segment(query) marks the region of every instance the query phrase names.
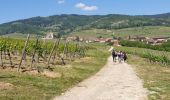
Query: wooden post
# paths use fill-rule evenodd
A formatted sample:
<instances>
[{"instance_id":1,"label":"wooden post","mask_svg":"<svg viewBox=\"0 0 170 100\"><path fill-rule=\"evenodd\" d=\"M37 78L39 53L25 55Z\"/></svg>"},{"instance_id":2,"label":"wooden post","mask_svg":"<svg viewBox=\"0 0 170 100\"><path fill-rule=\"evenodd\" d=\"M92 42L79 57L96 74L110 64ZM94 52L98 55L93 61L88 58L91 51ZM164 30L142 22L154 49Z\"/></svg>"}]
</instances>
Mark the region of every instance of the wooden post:
<instances>
[{"instance_id":1,"label":"wooden post","mask_svg":"<svg viewBox=\"0 0 170 100\"><path fill-rule=\"evenodd\" d=\"M65 65L64 59L64 55L66 50L67 44L67 40L66 40L63 52L61 57L62 65Z\"/></svg>"},{"instance_id":2,"label":"wooden post","mask_svg":"<svg viewBox=\"0 0 170 100\"><path fill-rule=\"evenodd\" d=\"M76 46L73 57L75 58L76 56L77 51L78 47L78 42L76 42Z\"/></svg>"},{"instance_id":3,"label":"wooden post","mask_svg":"<svg viewBox=\"0 0 170 100\"><path fill-rule=\"evenodd\" d=\"M9 58L10 64L12 68L14 67L12 62L12 58L10 53L8 49L7 52Z\"/></svg>"},{"instance_id":4,"label":"wooden post","mask_svg":"<svg viewBox=\"0 0 170 100\"><path fill-rule=\"evenodd\" d=\"M2 68L3 66L3 52L2 54L3 51L1 49L0 53L1 63Z\"/></svg>"},{"instance_id":5,"label":"wooden post","mask_svg":"<svg viewBox=\"0 0 170 100\"><path fill-rule=\"evenodd\" d=\"M49 66L52 55L56 47L56 44L60 45L59 44L60 40L59 38L58 42L57 44L57 39L55 42L51 52L48 60L47 65L48 69L50 69L50 66Z\"/></svg>"},{"instance_id":6,"label":"wooden post","mask_svg":"<svg viewBox=\"0 0 170 100\"><path fill-rule=\"evenodd\" d=\"M31 63L31 70L33 66L33 64L35 61L36 48L38 43L38 37L37 37L34 50L33 53Z\"/></svg>"},{"instance_id":7,"label":"wooden post","mask_svg":"<svg viewBox=\"0 0 170 100\"><path fill-rule=\"evenodd\" d=\"M18 68L18 72L20 70L22 62L24 56L26 51L26 47L27 47L30 36L28 33L27 39L24 46L22 53L22 55Z\"/></svg>"},{"instance_id":8,"label":"wooden post","mask_svg":"<svg viewBox=\"0 0 170 100\"><path fill-rule=\"evenodd\" d=\"M47 62L47 52L46 48L47 50L46 40L45 38L43 43L45 47L43 48L45 48L44 55L44 62Z\"/></svg>"},{"instance_id":9,"label":"wooden post","mask_svg":"<svg viewBox=\"0 0 170 100\"><path fill-rule=\"evenodd\" d=\"M67 42L66 47L65 54L66 52L66 57L68 57L68 50L69 52L68 48L69 42Z\"/></svg>"},{"instance_id":10,"label":"wooden post","mask_svg":"<svg viewBox=\"0 0 170 100\"><path fill-rule=\"evenodd\" d=\"M4 50L5 61L7 59L6 54L6 47Z\"/></svg>"},{"instance_id":11,"label":"wooden post","mask_svg":"<svg viewBox=\"0 0 170 100\"><path fill-rule=\"evenodd\" d=\"M57 52L57 51L57 49L54 53L53 60L53 63L56 58ZM58 48L60 43L60 37L59 40L56 46L56 48Z\"/></svg>"}]
</instances>

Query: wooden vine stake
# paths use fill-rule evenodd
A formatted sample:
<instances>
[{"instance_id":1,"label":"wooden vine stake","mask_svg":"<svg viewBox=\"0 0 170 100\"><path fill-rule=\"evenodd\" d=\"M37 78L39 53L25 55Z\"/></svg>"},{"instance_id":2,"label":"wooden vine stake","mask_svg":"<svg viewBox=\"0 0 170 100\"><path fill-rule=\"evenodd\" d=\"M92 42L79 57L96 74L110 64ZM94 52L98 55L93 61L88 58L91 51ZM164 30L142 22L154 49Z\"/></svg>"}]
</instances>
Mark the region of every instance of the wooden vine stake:
<instances>
[{"instance_id":1,"label":"wooden vine stake","mask_svg":"<svg viewBox=\"0 0 170 100\"><path fill-rule=\"evenodd\" d=\"M66 46L66 50L65 51L66 57L68 57L69 47L68 49L69 42L67 42Z\"/></svg>"},{"instance_id":2,"label":"wooden vine stake","mask_svg":"<svg viewBox=\"0 0 170 100\"><path fill-rule=\"evenodd\" d=\"M44 62L47 62L47 49L46 40L45 38L43 43L45 48L44 55Z\"/></svg>"},{"instance_id":3,"label":"wooden vine stake","mask_svg":"<svg viewBox=\"0 0 170 100\"><path fill-rule=\"evenodd\" d=\"M31 70L33 67L34 62L35 64L35 56L37 48L36 50L36 48L38 44L38 37L37 37L34 49L31 62Z\"/></svg>"},{"instance_id":4,"label":"wooden vine stake","mask_svg":"<svg viewBox=\"0 0 170 100\"><path fill-rule=\"evenodd\" d=\"M3 64L4 66L3 61L3 54L2 53L3 51L1 49L0 54L1 62L1 66L4 67Z\"/></svg>"},{"instance_id":5,"label":"wooden vine stake","mask_svg":"<svg viewBox=\"0 0 170 100\"><path fill-rule=\"evenodd\" d=\"M26 50L30 36L30 34L28 34L27 39L24 46L22 53L22 56L18 67L18 71L20 71L21 65L24 58L24 56L26 52Z\"/></svg>"},{"instance_id":6,"label":"wooden vine stake","mask_svg":"<svg viewBox=\"0 0 170 100\"><path fill-rule=\"evenodd\" d=\"M10 66L13 68L14 67L13 64L11 55L9 51L10 50L7 50L7 54L9 58Z\"/></svg>"},{"instance_id":7,"label":"wooden vine stake","mask_svg":"<svg viewBox=\"0 0 170 100\"><path fill-rule=\"evenodd\" d=\"M77 57L81 58L78 56L80 55L79 52L80 51L79 48L80 44L79 41L76 41L76 47L74 53L74 59Z\"/></svg>"},{"instance_id":8,"label":"wooden vine stake","mask_svg":"<svg viewBox=\"0 0 170 100\"><path fill-rule=\"evenodd\" d=\"M66 53L67 43L68 43L66 39L66 41L64 47L64 49L61 57L62 65L65 65L64 57L65 51Z\"/></svg>"},{"instance_id":9,"label":"wooden vine stake","mask_svg":"<svg viewBox=\"0 0 170 100\"><path fill-rule=\"evenodd\" d=\"M5 61L7 59L6 54L6 47L4 51Z\"/></svg>"},{"instance_id":10,"label":"wooden vine stake","mask_svg":"<svg viewBox=\"0 0 170 100\"><path fill-rule=\"evenodd\" d=\"M58 41L56 40L50 54L47 64L48 69L51 69L49 63L50 65L50 61L53 53L57 45L59 45L60 39Z\"/></svg>"},{"instance_id":11,"label":"wooden vine stake","mask_svg":"<svg viewBox=\"0 0 170 100\"><path fill-rule=\"evenodd\" d=\"M53 56L53 64L55 60L56 59L57 51L58 50L55 50ZM58 48L60 43L60 37L59 40L56 46L56 48Z\"/></svg>"}]
</instances>

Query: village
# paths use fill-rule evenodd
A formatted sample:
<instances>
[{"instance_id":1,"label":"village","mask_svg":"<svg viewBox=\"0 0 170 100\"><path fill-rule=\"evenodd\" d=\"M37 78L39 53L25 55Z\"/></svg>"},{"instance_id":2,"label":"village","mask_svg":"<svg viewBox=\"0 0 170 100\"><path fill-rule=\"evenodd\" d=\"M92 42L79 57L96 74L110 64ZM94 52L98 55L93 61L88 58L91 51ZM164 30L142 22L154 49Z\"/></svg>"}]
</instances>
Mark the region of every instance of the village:
<instances>
[{"instance_id":1,"label":"village","mask_svg":"<svg viewBox=\"0 0 170 100\"><path fill-rule=\"evenodd\" d=\"M129 36L126 38L117 37L111 38L95 37L87 37L89 38L85 37L73 36L69 36L67 37L63 37L60 39L70 41L76 41L88 43L101 43L114 44L112 45L117 46L119 45L119 41L123 40L134 41L144 42L144 43L152 45L159 45L163 43L168 41L170 38L170 37L151 37L135 36ZM53 32L48 32L47 31L46 36L45 36L41 39L52 39L56 38L56 37Z\"/></svg>"},{"instance_id":2,"label":"village","mask_svg":"<svg viewBox=\"0 0 170 100\"><path fill-rule=\"evenodd\" d=\"M76 41L88 43L111 43L115 45L119 45L118 44L119 39L115 38L114 39L112 38L104 38L100 37L102 38L88 37L88 38L76 36L71 36L67 37L62 37L61 40L74 41ZM42 37L43 40L48 40L55 39L56 38L53 32L48 32L47 31L46 36Z\"/></svg>"},{"instance_id":3,"label":"village","mask_svg":"<svg viewBox=\"0 0 170 100\"><path fill-rule=\"evenodd\" d=\"M137 36L133 37L129 36L128 39L130 41L138 41L143 42L147 44L154 45L159 45L166 42L170 39L170 37L143 37Z\"/></svg>"}]
</instances>

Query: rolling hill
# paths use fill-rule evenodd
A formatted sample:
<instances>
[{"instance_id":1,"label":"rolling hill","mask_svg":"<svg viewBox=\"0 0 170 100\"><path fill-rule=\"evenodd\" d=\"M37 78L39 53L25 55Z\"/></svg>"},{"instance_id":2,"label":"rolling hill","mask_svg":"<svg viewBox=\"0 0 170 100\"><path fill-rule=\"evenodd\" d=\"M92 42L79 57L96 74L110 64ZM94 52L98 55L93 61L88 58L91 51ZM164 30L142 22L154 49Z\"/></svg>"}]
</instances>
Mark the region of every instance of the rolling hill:
<instances>
[{"instance_id":1,"label":"rolling hill","mask_svg":"<svg viewBox=\"0 0 170 100\"><path fill-rule=\"evenodd\" d=\"M73 14L67 15L65 14L61 15L57 15L46 17L40 17L40 16L27 19L19 20L2 24L0 24L0 35L2 35L14 33L20 33L25 34L29 33L34 34L43 34L48 31L51 31L55 33L56 34L68 34L77 30L82 30L95 28L96 29L110 29L108 30L115 29L119 29L135 27L152 26L170 26L170 13L164 13L166 14L150 15L145 15L141 16L135 15L137 16L123 15L114 14L104 15L79 15Z\"/></svg>"}]
</instances>

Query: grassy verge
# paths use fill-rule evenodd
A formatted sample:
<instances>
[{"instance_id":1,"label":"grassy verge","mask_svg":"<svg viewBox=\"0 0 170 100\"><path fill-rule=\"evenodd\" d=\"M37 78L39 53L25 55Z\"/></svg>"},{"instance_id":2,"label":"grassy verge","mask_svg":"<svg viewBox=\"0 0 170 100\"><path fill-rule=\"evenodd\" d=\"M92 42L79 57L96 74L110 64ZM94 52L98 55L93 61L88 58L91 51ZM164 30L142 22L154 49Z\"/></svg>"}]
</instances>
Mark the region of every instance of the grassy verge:
<instances>
[{"instance_id":1,"label":"grassy verge","mask_svg":"<svg viewBox=\"0 0 170 100\"><path fill-rule=\"evenodd\" d=\"M62 76L58 78L51 78L41 75L32 75L25 73L19 73L15 71L4 70L0 70L0 99L3 100L47 100L52 98L57 95L59 95L63 92L85 79L99 71L104 65L106 63L108 55L109 55L107 51L106 51L102 48L98 47L97 49L92 49L87 51L86 57L84 58L79 59L73 62L69 65L63 66L56 66L53 72L60 73Z\"/></svg>"},{"instance_id":2,"label":"grassy verge","mask_svg":"<svg viewBox=\"0 0 170 100\"><path fill-rule=\"evenodd\" d=\"M122 51L124 51L129 54L137 55L144 58L148 59L150 62L155 63L163 64L163 65L168 67L170 64L170 55L169 57L170 52L160 51L148 49L143 48L129 47L118 47L115 49Z\"/></svg>"},{"instance_id":3,"label":"grassy verge","mask_svg":"<svg viewBox=\"0 0 170 100\"><path fill-rule=\"evenodd\" d=\"M147 52L147 53L151 53L156 56L165 55L169 57L170 58L169 54L170 56L170 52L161 51L148 49L144 48L130 47L116 47L117 50L121 50L131 54L140 55Z\"/></svg>"},{"instance_id":4,"label":"grassy verge","mask_svg":"<svg viewBox=\"0 0 170 100\"><path fill-rule=\"evenodd\" d=\"M148 62L148 60L137 56L131 55L127 56L129 57L128 62L129 64L133 65L133 67L136 71L138 75L142 80L143 78L144 83L144 87L148 89L149 90L149 94L148 96L149 100L170 100L170 69L166 67L163 67L159 64L154 64L154 65Z\"/></svg>"},{"instance_id":5,"label":"grassy verge","mask_svg":"<svg viewBox=\"0 0 170 100\"><path fill-rule=\"evenodd\" d=\"M163 53L167 55L168 57L169 52L164 52L153 50L138 48L120 47L116 49L120 50L125 51L131 54L132 55L128 55L128 63L132 65L135 70L140 78L142 79L144 83L144 87L148 89L149 90L149 94L148 96L149 100L170 100L170 70L169 65L166 65L166 66L160 63L150 63L148 59L144 58L143 58L139 55L143 52L150 52L154 54L155 55L159 55Z\"/></svg>"}]
</instances>

